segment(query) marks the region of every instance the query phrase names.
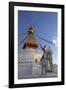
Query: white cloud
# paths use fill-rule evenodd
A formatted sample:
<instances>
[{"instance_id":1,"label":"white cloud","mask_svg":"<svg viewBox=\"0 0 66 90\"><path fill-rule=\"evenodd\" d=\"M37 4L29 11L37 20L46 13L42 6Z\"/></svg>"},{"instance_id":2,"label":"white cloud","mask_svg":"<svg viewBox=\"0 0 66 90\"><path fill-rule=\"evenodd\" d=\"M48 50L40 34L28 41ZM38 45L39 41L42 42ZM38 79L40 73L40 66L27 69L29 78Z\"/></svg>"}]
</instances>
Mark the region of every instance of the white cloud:
<instances>
[{"instance_id":1,"label":"white cloud","mask_svg":"<svg viewBox=\"0 0 66 90\"><path fill-rule=\"evenodd\" d=\"M56 45L54 46L57 46L57 40L55 39L54 38L52 42Z\"/></svg>"}]
</instances>

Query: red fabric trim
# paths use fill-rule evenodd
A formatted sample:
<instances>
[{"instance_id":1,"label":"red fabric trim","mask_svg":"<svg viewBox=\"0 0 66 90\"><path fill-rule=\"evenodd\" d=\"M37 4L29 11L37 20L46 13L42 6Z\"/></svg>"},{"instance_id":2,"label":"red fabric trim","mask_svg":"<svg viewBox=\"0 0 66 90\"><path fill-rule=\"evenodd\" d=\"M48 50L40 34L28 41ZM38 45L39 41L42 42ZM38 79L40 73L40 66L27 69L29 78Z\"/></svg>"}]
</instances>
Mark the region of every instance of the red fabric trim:
<instances>
[{"instance_id":1,"label":"red fabric trim","mask_svg":"<svg viewBox=\"0 0 66 90\"><path fill-rule=\"evenodd\" d=\"M31 43L25 43L24 45L27 47L37 48L39 46L37 44Z\"/></svg>"}]
</instances>

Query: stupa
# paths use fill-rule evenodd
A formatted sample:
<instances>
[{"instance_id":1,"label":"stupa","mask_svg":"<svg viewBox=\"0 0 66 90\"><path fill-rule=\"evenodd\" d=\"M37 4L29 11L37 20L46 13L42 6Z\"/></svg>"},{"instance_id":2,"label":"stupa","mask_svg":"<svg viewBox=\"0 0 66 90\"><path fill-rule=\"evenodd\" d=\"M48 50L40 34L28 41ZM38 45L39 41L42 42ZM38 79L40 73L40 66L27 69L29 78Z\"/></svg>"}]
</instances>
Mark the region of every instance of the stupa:
<instances>
[{"instance_id":1,"label":"stupa","mask_svg":"<svg viewBox=\"0 0 66 90\"><path fill-rule=\"evenodd\" d=\"M38 77L41 73L40 59L41 59L43 53L41 52L43 51L38 50L38 46L34 33L35 31L33 27L31 27L29 28L27 34L28 32L28 37L27 38L24 42L23 44L23 48L19 50L18 55L18 79L25 78L27 78L30 77L28 78L33 77Z\"/></svg>"}]
</instances>

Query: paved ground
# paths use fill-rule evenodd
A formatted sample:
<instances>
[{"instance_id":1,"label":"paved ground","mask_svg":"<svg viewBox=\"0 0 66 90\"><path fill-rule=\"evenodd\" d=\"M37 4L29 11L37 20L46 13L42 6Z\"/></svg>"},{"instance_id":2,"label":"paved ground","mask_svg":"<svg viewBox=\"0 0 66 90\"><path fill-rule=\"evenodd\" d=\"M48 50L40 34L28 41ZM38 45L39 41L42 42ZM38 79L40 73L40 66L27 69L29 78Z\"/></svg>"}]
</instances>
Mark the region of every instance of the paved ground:
<instances>
[{"instance_id":1,"label":"paved ground","mask_svg":"<svg viewBox=\"0 0 66 90\"><path fill-rule=\"evenodd\" d=\"M46 74L42 75L29 75L25 76L25 75L22 77L18 79L22 79L33 78L46 78L53 77L57 77L57 72L47 72Z\"/></svg>"},{"instance_id":2,"label":"paved ground","mask_svg":"<svg viewBox=\"0 0 66 90\"><path fill-rule=\"evenodd\" d=\"M27 79L27 78L49 78L49 77L57 77L57 65L54 65L53 70L52 72L47 72L47 73L42 75L37 73L33 75L31 75L31 68L28 68L28 70L26 71L26 73L25 73L25 68L24 69L23 68L19 69L20 71L18 76L19 76L19 79ZM23 69L23 70L22 69ZM37 70L38 70L38 69ZM40 71L40 70L39 71ZM30 72L29 72L30 71Z\"/></svg>"}]
</instances>

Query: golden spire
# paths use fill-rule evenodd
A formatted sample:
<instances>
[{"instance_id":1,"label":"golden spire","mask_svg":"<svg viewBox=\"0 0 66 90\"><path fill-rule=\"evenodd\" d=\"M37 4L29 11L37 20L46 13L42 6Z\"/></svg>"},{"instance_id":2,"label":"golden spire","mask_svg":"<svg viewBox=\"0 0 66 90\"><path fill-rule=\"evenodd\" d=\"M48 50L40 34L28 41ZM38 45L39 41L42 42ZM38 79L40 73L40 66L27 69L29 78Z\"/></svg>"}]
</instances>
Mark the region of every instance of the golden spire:
<instances>
[{"instance_id":1,"label":"golden spire","mask_svg":"<svg viewBox=\"0 0 66 90\"><path fill-rule=\"evenodd\" d=\"M25 40L24 45L25 48L34 48L34 49L38 48L38 45L35 38L34 33L35 31L33 27L30 27L28 30L28 38Z\"/></svg>"},{"instance_id":2,"label":"golden spire","mask_svg":"<svg viewBox=\"0 0 66 90\"><path fill-rule=\"evenodd\" d=\"M30 33L34 34L34 30L35 31L33 27L30 27L28 31L28 34L32 34Z\"/></svg>"}]
</instances>

